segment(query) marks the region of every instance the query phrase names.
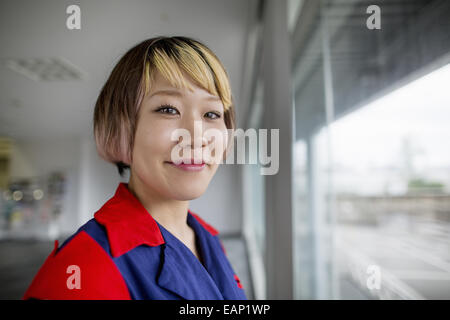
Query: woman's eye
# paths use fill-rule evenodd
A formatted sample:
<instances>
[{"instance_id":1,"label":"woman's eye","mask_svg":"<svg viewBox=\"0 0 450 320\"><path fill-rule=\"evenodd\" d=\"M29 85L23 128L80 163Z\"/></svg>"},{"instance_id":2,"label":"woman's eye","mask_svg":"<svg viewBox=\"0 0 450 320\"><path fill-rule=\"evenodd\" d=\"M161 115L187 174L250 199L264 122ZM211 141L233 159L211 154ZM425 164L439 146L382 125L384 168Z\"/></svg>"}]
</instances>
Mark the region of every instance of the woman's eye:
<instances>
[{"instance_id":1,"label":"woman's eye","mask_svg":"<svg viewBox=\"0 0 450 320\"><path fill-rule=\"evenodd\" d=\"M157 112L169 114L177 114L178 112L174 107L170 106L162 106L156 110Z\"/></svg>"},{"instance_id":2,"label":"woman's eye","mask_svg":"<svg viewBox=\"0 0 450 320\"><path fill-rule=\"evenodd\" d=\"M206 115L210 114L209 115L211 116L208 116L212 119L218 119L220 118L220 114L213 112L207 112Z\"/></svg>"},{"instance_id":3,"label":"woman's eye","mask_svg":"<svg viewBox=\"0 0 450 320\"><path fill-rule=\"evenodd\" d=\"M160 107L155 111L157 112L171 115L175 115L179 113L178 110L174 107L169 105L165 105ZM221 118L221 115L219 113L213 112L207 112L205 115L209 118L215 120L213 119L217 119Z\"/></svg>"}]
</instances>

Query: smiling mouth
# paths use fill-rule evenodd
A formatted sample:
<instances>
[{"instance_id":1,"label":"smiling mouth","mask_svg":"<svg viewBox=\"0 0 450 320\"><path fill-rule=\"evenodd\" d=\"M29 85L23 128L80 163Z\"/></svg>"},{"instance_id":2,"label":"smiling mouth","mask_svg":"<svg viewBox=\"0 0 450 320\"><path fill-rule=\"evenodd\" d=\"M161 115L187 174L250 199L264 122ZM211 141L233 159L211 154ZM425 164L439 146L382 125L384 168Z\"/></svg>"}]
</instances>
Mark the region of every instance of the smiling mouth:
<instances>
[{"instance_id":1,"label":"smiling mouth","mask_svg":"<svg viewBox=\"0 0 450 320\"><path fill-rule=\"evenodd\" d=\"M185 163L183 162L179 164L176 164L170 161L167 161L165 162L179 169L186 171L200 171L202 170L206 167L206 163L202 161L202 163L198 164L194 164L193 161L190 163Z\"/></svg>"},{"instance_id":2,"label":"smiling mouth","mask_svg":"<svg viewBox=\"0 0 450 320\"><path fill-rule=\"evenodd\" d=\"M181 163L178 165L188 165L199 166L207 164L209 164L210 163L206 163L203 159L200 164L195 163L193 158L189 159L191 160L187 159L183 159ZM173 164L175 165L172 161L167 161L165 162Z\"/></svg>"}]
</instances>

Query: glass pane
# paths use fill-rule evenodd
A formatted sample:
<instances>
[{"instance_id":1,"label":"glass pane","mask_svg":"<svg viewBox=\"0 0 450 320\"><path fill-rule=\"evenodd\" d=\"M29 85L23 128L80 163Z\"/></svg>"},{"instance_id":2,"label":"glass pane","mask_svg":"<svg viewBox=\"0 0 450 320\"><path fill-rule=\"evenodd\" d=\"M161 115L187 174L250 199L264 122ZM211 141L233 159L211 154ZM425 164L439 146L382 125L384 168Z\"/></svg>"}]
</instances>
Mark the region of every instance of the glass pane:
<instances>
[{"instance_id":1,"label":"glass pane","mask_svg":"<svg viewBox=\"0 0 450 320\"><path fill-rule=\"evenodd\" d=\"M445 87L450 81L450 64L385 96L337 121L333 125L334 182L337 199L336 209L340 266L342 274L374 298L424 299L450 299L450 152L446 145L450 138L450 96ZM375 279L379 272L382 279L378 286Z\"/></svg>"},{"instance_id":2,"label":"glass pane","mask_svg":"<svg viewBox=\"0 0 450 320\"><path fill-rule=\"evenodd\" d=\"M429 0L380 2L375 7L364 1L322 1L302 1L292 35L293 77L296 128L295 161L295 296L299 299L450 299L450 186L450 156L448 152L450 113L450 94L445 87L449 83L450 41L450 2Z\"/></svg>"}]
</instances>

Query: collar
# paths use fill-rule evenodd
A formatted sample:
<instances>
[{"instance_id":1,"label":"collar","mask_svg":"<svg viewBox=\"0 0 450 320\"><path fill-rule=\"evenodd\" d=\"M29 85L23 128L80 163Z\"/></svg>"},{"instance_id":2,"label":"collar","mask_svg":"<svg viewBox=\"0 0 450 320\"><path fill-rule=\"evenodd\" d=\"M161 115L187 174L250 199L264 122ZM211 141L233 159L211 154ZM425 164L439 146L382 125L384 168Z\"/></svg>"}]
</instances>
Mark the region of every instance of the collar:
<instances>
[{"instance_id":1,"label":"collar","mask_svg":"<svg viewBox=\"0 0 450 320\"><path fill-rule=\"evenodd\" d=\"M108 239L111 249L111 253L113 257L119 256L140 245L144 244L152 247L161 245L165 243L159 227L156 221L135 196L129 191L127 183L121 182L117 188L114 196L107 201L94 215L95 220L106 228ZM218 231L204 221L194 213L188 210L188 215L191 214L200 224L205 229L214 236L218 234Z\"/></svg>"}]
</instances>

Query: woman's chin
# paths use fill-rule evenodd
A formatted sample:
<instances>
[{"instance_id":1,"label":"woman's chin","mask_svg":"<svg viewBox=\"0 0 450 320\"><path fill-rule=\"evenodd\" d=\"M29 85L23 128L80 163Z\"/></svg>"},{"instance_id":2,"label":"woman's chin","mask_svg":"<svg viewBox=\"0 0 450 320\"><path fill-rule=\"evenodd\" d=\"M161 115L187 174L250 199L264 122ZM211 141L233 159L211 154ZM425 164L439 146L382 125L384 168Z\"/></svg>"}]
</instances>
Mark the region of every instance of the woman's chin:
<instances>
[{"instance_id":1,"label":"woman's chin","mask_svg":"<svg viewBox=\"0 0 450 320\"><path fill-rule=\"evenodd\" d=\"M198 198L206 191L207 187L207 185L200 185L196 186L195 184L191 183L185 186L181 184L179 184L172 189L171 192L173 196L172 197L178 200L183 201L187 201L192 200Z\"/></svg>"}]
</instances>

